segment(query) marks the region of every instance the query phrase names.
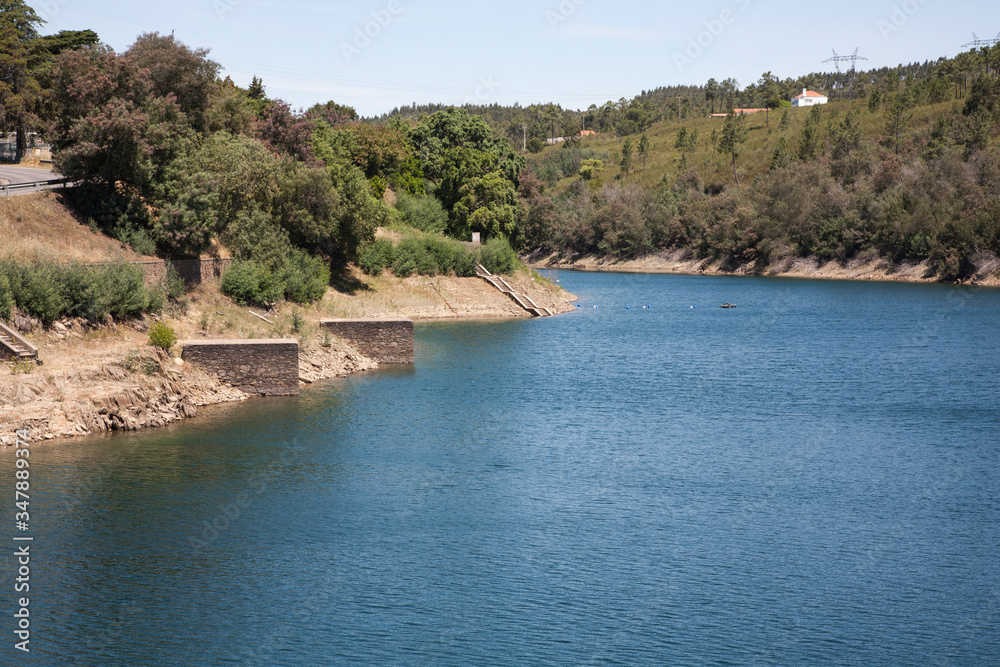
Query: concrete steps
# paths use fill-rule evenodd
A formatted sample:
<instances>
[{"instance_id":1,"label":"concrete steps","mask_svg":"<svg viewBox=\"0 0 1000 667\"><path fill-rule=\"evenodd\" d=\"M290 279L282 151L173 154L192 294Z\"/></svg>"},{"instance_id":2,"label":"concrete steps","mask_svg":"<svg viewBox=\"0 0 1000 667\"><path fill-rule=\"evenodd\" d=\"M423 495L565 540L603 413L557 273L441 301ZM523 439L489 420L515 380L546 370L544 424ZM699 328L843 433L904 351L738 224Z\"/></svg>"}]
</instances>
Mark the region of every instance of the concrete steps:
<instances>
[{"instance_id":1,"label":"concrete steps","mask_svg":"<svg viewBox=\"0 0 1000 667\"><path fill-rule=\"evenodd\" d=\"M477 275L487 281L501 292L507 295L525 311L536 317L548 317L553 315L547 308L538 306L529 296L516 292L510 284L500 276L492 274L481 265L477 265Z\"/></svg>"},{"instance_id":2,"label":"concrete steps","mask_svg":"<svg viewBox=\"0 0 1000 667\"><path fill-rule=\"evenodd\" d=\"M0 322L0 355L16 359L38 359L38 349L12 329Z\"/></svg>"}]
</instances>

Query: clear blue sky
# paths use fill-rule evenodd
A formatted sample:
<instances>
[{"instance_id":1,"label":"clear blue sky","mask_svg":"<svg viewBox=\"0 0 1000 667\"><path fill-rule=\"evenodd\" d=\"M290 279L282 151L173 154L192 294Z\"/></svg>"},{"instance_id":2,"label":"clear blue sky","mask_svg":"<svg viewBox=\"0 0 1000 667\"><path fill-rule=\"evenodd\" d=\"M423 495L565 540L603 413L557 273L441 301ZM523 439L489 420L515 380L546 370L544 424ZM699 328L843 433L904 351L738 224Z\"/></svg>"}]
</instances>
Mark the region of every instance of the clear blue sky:
<instances>
[{"instance_id":1,"label":"clear blue sky","mask_svg":"<svg viewBox=\"0 0 1000 667\"><path fill-rule=\"evenodd\" d=\"M173 0L166 2L59 0L27 0L48 23L43 29L47 34L64 29L91 29L116 50L125 50L141 32L171 33L189 46L210 48L211 55L238 84L245 86L255 73L263 79L270 97L284 99L297 108L332 99L355 107L363 115L377 115L411 102L527 104L554 101L575 109L635 95L644 89L733 77L746 86L768 70L783 79L833 67L820 62L831 56L831 48L848 55L857 47L868 60L858 67L883 66L955 55L975 32L982 38L994 38L1000 30L1000 2L988 1L898 0L843 0L837 3L719 0L699 2L651 2L628 0L569 0L486 2L443 0L297 0ZM366 28L372 37L356 38Z\"/></svg>"}]
</instances>

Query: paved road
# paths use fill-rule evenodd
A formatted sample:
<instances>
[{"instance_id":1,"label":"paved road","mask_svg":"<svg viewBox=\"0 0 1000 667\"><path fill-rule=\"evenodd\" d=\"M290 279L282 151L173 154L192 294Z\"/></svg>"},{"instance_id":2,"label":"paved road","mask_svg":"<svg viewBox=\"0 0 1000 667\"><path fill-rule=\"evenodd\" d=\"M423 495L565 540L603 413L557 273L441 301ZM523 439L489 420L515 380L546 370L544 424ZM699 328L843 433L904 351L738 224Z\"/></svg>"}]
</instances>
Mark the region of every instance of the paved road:
<instances>
[{"instance_id":1,"label":"paved road","mask_svg":"<svg viewBox=\"0 0 1000 667\"><path fill-rule=\"evenodd\" d=\"M0 183L18 184L58 178L60 177L49 170L8 166L0 166Z\"/></svg>"},{"instance_id":2,"label":"paved road","mask_svg":"<svg viewBox=\"0 0 1000 667\"><path fill-rule=\"evenodd\" d=\"M0 166L0 197L8 194L11 196L36 192L40 190L48 189L52 186L43 186L36 188L25 188L11 191L7 193L2 190L3 185L14 185L59 179L59 175L48 170L8 166Z\"/></svg>"}]
</instances>

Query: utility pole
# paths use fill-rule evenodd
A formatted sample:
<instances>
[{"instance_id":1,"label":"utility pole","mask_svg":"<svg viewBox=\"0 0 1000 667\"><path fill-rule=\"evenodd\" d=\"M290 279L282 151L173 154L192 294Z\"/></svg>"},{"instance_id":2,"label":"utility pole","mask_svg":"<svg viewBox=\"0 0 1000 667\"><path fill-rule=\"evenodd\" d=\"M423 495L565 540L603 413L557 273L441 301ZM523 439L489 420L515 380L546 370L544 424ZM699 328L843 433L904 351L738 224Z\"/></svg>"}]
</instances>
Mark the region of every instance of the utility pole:
<instances>
[{"instance_id":1,"label":"utility pole","mask_svg":"<svg viewBox=\"0 0 1000 667\"><path fill-rule=\"evenodd\" d=\"M527 125L523 125L522 127L523 131L523 152L527 152L526 143Z\"/></svg>"}]
</instances>

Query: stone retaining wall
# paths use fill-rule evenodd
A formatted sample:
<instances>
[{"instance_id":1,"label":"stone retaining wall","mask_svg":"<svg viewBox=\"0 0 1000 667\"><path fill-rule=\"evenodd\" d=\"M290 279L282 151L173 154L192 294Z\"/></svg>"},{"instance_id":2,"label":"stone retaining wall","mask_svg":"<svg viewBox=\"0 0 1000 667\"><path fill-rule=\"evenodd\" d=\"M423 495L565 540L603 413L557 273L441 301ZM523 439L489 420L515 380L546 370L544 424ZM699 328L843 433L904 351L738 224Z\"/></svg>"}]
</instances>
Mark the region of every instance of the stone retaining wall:
<instances>
[{"instance_id":1,"label":"stone retaining wall","mask_svg":"<svg viewBox=\"0 0 1000 667\"><path fill-rule=\"evenodd\" d=\"M296 339L265 339L261 340L227 340L187 341L183 343L183 359L217 375L222 380L245 392L268 396L299 395L299 345Z\"/></svg>"},{"instance_id":2,"label":"stone retaining wall","mask_svg":"<svg viewBox=\"0 0 1000 667\"><path fill-rule=\"evenodd\" d=\"M161 260L134 263L143 269L147 282L152 283L159 283L165 279L167 272L167 263L173 266L179 275L189 286L216 281L220 280L223 273L233 260L228 258L224 259Z\"/></svg>"},{"instance_id":3,"label":"stone retaining wall","mask_svg":"<svg viewBox=\"0 0 1000 667\"><path fill-rule=\"evenodd\" d=\"M375 319L371 320L353 319L339 319L337 320L322 320L319 324L333 335L345 340L359 352L381 364L414 364L414 322L408 319Z\"/></svg>"}]
</instances>

